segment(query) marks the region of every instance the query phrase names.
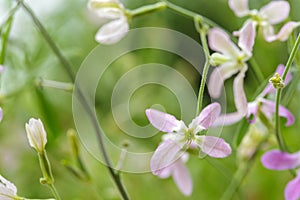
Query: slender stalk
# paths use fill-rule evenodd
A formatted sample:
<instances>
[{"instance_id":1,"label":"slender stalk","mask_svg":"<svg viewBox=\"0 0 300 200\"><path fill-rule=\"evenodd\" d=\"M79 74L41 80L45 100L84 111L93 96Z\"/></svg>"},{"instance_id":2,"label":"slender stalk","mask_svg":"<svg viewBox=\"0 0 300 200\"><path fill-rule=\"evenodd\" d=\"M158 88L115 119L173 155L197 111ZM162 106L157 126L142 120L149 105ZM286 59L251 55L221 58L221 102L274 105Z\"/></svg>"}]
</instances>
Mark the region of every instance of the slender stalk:
<instances>
[{"instance_id":1,"label":"slender stalk","mask_svg":"<svg viewBox=\"0 0 300 200\"><path fill-rule=\"evenodd\" d=\"M206 24L202 22L202 17L197 15L194 20L196 29L200 35L200 37L202 45L205 55L205 64L203 69L201 82L199 90L197 106L197 110L196 115L197 117L199 115L203 105L203 98L205 86L207 78L208 71L210 66L210 54L208 46L206 37L208 28Z\"/></svg>"},{"instance_id":2,"label":"slender stalk","mask_svg":"<svg viewBox=\"0 0 300 200\"><path fill-rule=\"evenodd\" d=\"M259 83L260 84L264 82L265 80L264 76L257 63L255 59L254 58L253 56L249 61L250 65L251 65L253 70L255 74L255 76L257 79Z\"/></svg>"},{"instance_id":3,"label":"slender stalk","mask_svg":"<svg viewBox=\"0 0 300 200\"><path fill-rule=\"evenodd\" d=\"M50 185L49 186L49 187L52 192L52 193L56 200L61 200L61 199L54 185L52 184Z\"/></svg>"},{"instance_id":4,"label":"slender stalk","mask_svg":"<svg viewBox=\"0 0 300 200\"><path fill-rule=\"evenodd\" d=\"M130 17L134 17L144 15L149 13L152 12L158 11L166 8L166 3L164 2L160 2L150 5L143 6L133 10L128 10L127 13L128 13Z\"/></svg>"},{"instance_id":5,"label":"slender stalk","mask_svg":"<svg viewBox=\"0 0 300 200\"><path fill-rule=\"evenodd\" d=\"M128 200L129 198L125 189L121 181L120 176L116 173L112 167L112 165L108 156L105 146L104 147L103 135L98 123L97 118L93 110L90 106L87 100L83 94L79 86L75 83L77 94L78 92L78 98L82 105L86 111L93 125L93 127L96 132L99 144L100 149L106 165L112 178L118 189L121 195L124 200ZM73 81L71 82L75 82L75 75L72 69L73 69L72 65L64 56L60 51L55 42L54 42L49 34L30 7L28 7L25 3L21 2L22 6L31 17L37 27L48 44L59 60L69 76L69 78Z\"/></svg>"},{"instance_id":6,"label":"slender stalk","mask_svg":"<svg viewBox=\"0 0 300 200\"><path fill-rule=\"evenodd\" d=\"M279 146L282 151L287 151L287 148L284 140L281 133L280 132L280 124L279 107L281 99L281 95L282 89L280 88L278 88L276 94L276 98L275 117L275 133L277 141ZM291 66L295 58L299 47L300 41L300 34L298 34L298 36L293 47L287 62L285 66L285 69L282 76L282 80L284 81Z\"/></svg>"}]
</instances>

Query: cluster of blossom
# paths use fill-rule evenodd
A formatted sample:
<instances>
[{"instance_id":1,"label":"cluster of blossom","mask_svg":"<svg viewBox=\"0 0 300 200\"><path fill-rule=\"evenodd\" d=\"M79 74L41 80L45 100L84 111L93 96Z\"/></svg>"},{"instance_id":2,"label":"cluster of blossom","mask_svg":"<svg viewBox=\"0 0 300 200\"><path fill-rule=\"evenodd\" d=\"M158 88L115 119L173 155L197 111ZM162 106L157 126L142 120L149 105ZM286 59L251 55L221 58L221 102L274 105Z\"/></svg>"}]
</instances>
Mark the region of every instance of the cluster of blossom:
<instances>
[{"instance_id":1,"label":"cluster of blossom","mask_svg":"<svg viewBox=\"0 0 300 200\"><path fill-rule=\"evenodd\" d=\"M202 135L202 131L207 129L211 126L227 125L235 123L246 117L251 124L255 123L259 112L262 112L270 121L275 111L275 102L267 98L276 91L272 84L268 84L264 90L260 93L254 101L248 103L244 90L244 80L245 74L248 69L247 61L252 57L252 51L255 41L257 31L262 31L264 38L267 42L278 41L286 41L295 28L299 26L299 22L289 21L282 26L278 33L275 33L273 25L279 24L289 17L290 7L288 1L273 1L263 7L259 10L249 10L248 0L228 0L229 6L238 17L248 17L240 30L233 32L233 35L238 37L238 47L232 42L229 35L221 29L215 27L210 29L208 33L208 41L210 49L216 52L209 57L211 64L218 67L213 71L209 79L208 87L211 97L216 98L220 97L225 80L236 74L233 85L234 97L236 112L223 114L220 114L220 105L217 103L213 103L204 108L198 117L196 117L187 127L182 121L178 120L172 115L152 109L146 110L146 114L151 124L159 130L169 134L163 135L163 141L156 150L151 160L151 169L154 175L164 178L168 177L172 175L175 182L184 195L190 195L192 191L192 181L189 173L184 164L187 160L188 156L185 150L189 148L198 148L203 152L212 157L220 158L228 156L231 152L230 146L222 139L215 137ZM126 35L129 29L128 19L124 6L117 0L90 0L89 7L92 10L102 19L110 19L110 22L102 26L96 35L96 40L103 44L111 44L116 42ZM294 168L300 165L299 153L292 154L276 151L271 151L262 156L263 163L267 168L280 170ZM300 175L288 184L285 193L286 199L298 199L300 196ZM279 107L279 115L287 119L286 126L291 126L294 122L294 117L288 109L281 105ZM276 71L277 75L282 76L285 66L279 65ZM283 85L287 85L291 80L291 76L289 72Z\"/></svg>"}]
</instances>

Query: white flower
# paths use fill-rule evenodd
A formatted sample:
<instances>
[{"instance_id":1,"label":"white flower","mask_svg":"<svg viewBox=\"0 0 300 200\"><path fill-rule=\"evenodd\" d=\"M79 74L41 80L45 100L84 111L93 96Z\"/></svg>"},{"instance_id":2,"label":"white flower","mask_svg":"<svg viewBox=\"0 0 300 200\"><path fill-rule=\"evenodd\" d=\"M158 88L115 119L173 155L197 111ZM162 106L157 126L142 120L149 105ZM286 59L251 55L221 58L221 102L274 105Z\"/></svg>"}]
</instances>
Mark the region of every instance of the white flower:
<instances>
[{"instance_id":1,"label":"white flower","mask_svg":"<svg viewBox=\"0 0 300 200\"><path fill-rule=\"evenodd\" d=\"M113 44L121 40L127 33L129 29L128 19L126 15L124 6L123 5L120 1L116 0L90 0L88 4L88 8L96 14L100 19L105 20L110 20L110 21L102 26L97 33L95 37L96 41L103 44Z\"/></svg>"},{"instance_id":2,"label":"white flower","mask_svg":"<svg viewBox=\"0 0 300 200\"><path fill-rule=\"evenodd\" d=\"M17 196L17 189L15 185L7 180L3 177L0 174L0 199L3 200L10 200L19 198Z\"/></svg>"},{"instance_id":3,"label":"white flower","mask_svg":"<svg viewBox=\"0 0 300 200\"><path fill-rule=\"evenodd\" d=\"M43 152L45 148L46 142L47 144L46 132L44 128L43 124L40 119L36 119L32 118L29 121L29 123L26 123L25 127L26 127L27 136L29 141L30 146L34 148L39 152Z\"/></svg>"}]
</instances>

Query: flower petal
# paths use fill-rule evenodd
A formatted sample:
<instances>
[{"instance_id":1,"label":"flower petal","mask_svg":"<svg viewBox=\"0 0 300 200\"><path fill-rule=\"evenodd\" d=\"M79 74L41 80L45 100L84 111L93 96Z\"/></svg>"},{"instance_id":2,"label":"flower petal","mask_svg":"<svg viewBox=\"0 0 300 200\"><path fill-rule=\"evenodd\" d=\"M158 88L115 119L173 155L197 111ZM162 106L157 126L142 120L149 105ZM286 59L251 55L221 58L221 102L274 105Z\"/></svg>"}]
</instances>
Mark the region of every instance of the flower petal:
<instances>
[{"instance_id":1,"label":"flower petal","mask_svg":"<svg viewBox=\"0 0 300 200\"><path fill-rule=\"evenodd\" d=\"M248 0L229 0L229 6L234 12L238 17L242 17L247 15L249 11L248 2Z\"/></svg>"},{"instance_id":2,"label":"flower petal","mask_svg":"<svg viewBox=\"0 0 300 200\"><path fill-rule=\"evenodd\" d=\"M273 1L268 4L260 9L259 14L266 18L267 21L271 24L276 24L281 22L287 18L289 14L290 8L290 6L288 2L284 1Z\"/></svg>"},{"instance_id":3,"label":"flower petal","mask_svg":"<svg viewBox=\"0 0 300 200\"><path fill-rule=\"evenodd\" d=\"M250 20L243 25L243 26L239 32L239 35L238 46L243 50L249 55L251 55L254 44L256 33L255 27L252 21Z\"/></svg>"},{"instance_id":4,"label":"flower petal","mask_svg":"<svg viewBox=\"0 0 300 200\"><path fill-rule=\"evenodd\" d=\"M228 55L232 57L234 56L238 56L240 51L239 50L236 46L230 39L230 38L227 33L222 30L218 28L211 28L208 34L208 40L210 48L215 51L223 53L224 55Z\"/></svg>"},{"instance_id":5,"label":"flower petal","mask_svg":"<svg viewBox=\"0 0 300 200\"><path fill-rule=\"evenodd\" d=\"M258 110L258 106L257 102L252 102L248 103L248 111L246 116L248 120L248 121L250 124L255 123L257 116Z\"/></svg>"},{"instance_id":6,"label":"flower petal","mask_svg":"<svg viewBox=\"0 0 300 200\"><path fill-rule=\"evenodd\" d=\"M3 117L3 111L1 107L0 108L0 123L2 121Z\"/></svg>"},{"instance_id":7,"label":"flower petal","mask_svg":"<svg viewBox=\"0 0 300 200\"><path fill-rule=\"evenodd\" d=\"M183 161L180 159L179 159L174 163L173 170L173 177L174 181L179 189L183 194L187 196L191 195L193 187L193 184L191 176Z\"/></svg>"},{"instance_id":8,"label":"flower petal","mask_svg":"<svg viewBox=\"0 0 300 200\"><path fill-rule=\"evenodd\" d=\"M236 77L234 80L233 86L234 96L235 105L237 109L237 110L240 114L244 114L244 116L247 114L248 108L246 96L244 90L244 80L245 72L247 68L245 64L245 66L241 71Z\"/></svg>"},{"instance_id":9,"label":"flower petal","mask_svg":"<svg viewBox=\"0 0 300 200\"><path fill-rule=\"evenodd\" d=\"M221 95L222 88L224 85L224 81L229 78L233 75L237 73L239 70L235 63L231 62L227 62L218 67L211 73L208 84L208 89L211 96L211 97L215 98L219 98Z\"/></svg>"},{"instance_id":10,"label":"flower petal","mask_svg":"<svg viewBox=\"0 0 300 200\"><path fill-rule=\"evenodd\" d=\"M159 175L163 172L164 168L165 168L173 164L180 156L180 152L182 148L183 147L174 141L169 139L170 140L163 141L158 147L155 151L151 159L150 163L150 167L154 175Z\"/></svg>"},{"instance_id":11,"label":"flower petal","mask_svg":"<svg viewBox=\"0 0 300 200\"><path fill-rule=\"evenodd\" d=\"M291 154L277 150L272 150L267 152L261 157L261 161L264 167L268 168L266 169L279 170L283 170L292 169L300 165L300 153L298 152Z\"/></svg>"},{"instance_id":12,"label":"flower petal","mask_svg":"<svg viewBox=\"0 0 300 200\"><path fill-rule=\"evenodd\" d=\"M235 123L241 120L245 115L244 113L234 112L232 113L228 113L220 115L215 121L212 125L214 127L219 126L230 125Z\"/></svg>"},{"instance_id":13,"label":"flower petal","mask_svg":"<svg viewBox=\"0 0 300 200\"><path fill-rule=\"evenodd\" d=\"M147 109L146 111L146 115L151 124L156 128L161 131L170 133L179 129L181 124L181 122L174 117L174 116L154 109Z\"/></svg>"},{"instance_id":14,"label":"flower petal","mask_svg":"<svg viewBox=\"0 0 300 200\"><path fill-rule=\"evenodd\" d=\"M5 67L2 65L0 65L0 74L4 72L5 71Z\"/></svg>"},{"instance_id":15,"label":"flower petal","mask_svg":"<svg viewBox=\"0 0 300 200\"><path fill-rule=\"evenodd\" d=\"M298 170L298 174L297 177L290 181L287 185L285 189L285 199L288 200L298 200L300 197L300 174Z\"/></svg>"},{"instance_id":16,"label":"flower petal","mask_svg":"<svg viewBox=\"0 0 300 200\"><path fill-rule=\"evenodd\" d=\"M268 24L269 25L266 25L262 27L263 33L263 35L266 41L268 42L272 42L276 40L277 39L275 34L274 31L274 27L272 25Z\"/></svg>"},{"instance_id":17,"label":"flower petal","mask_svg":"<svg viewBox=\"0 0 300 200\"><path fill-rule=\"evenodd\" d=\"M210 136L198 136L196 141L199 146L203 152L207 154L212 157L218 158L222 158L226 157L231 154L232 151L230 145L227 143L221 138Z\"/></svg>"},{"instance_id":18,"label":"flower petal","mask_svg":"<svg viewBox=\"0 0 300 200\"><path fill-rule=\"evenodd\" d=\"M280 30L279 32L276 36L276 40L282 41L286 41L292 32L296 27L300 26L300 23L298 22L294 22L293 21L286 23Z\"/></svg>"},{"instance_id":19,"label":"flower petal","mask_svg":"<svg viewBox=\"0 0 300 200\"><path fill-rule=\"evenodd\" d=\"M271 117L272 114L275 113L276 104L273 101L265 99L261 99L261 103L262 101L263 103L261 108L262 110L266 115L266 116ZM289 126L293 124L295 120L295 119L292 113L285 107L281 105L279 105L279 116L283 117L287 119L285 126Z\"/></svg>"},{"instance_id":20,"label":"flower petal","mask_svg":"<svg viewBox=\"0 0 300 200\"><path fill-rule=\"evenodd\" d=\"M0 174L0 199L7 200L12 198L7 198L3 196L7 195L6 196L16 197L17 193L17 189L15 185L7 180L3 177Z\"/></svg>"},{"instance_id":21,"label":"flower petal","mask_svg":"<svg viewBox=\"0 0 300 200\"><path fill-rule=\"evenodd\" d=\"M124 6L117 0L90 0L88 3L88 9L94 12L99 18L104 19L116 19L120 18L123 14L123 12Z\"/></svg>"},{"instance_id":22,"label":"flower petal","mask_svg":"<svg viewBox=\"0 0 300 200\"><path fill-rule=\"evenodd\" d=\"M116 43L122 39L127 33L129 29L129 25L127 21L126 17L121 17L120 19L114 20L102 26L97 33L95 38L97 42L101 43L102 44L106 44L108 45Z\"/></svg>"},{"instance_id":23,"label":"flower petal","mask_svg":"<svg viewBox=\"0 0 300 200\"><path fill-rule=\"evenodd\" d=\"M212 103L204 108L201 112L198 117L195 118L189 126L189 128L194 128L194 129L198 126L200 126L206 129L208 129L220 114L221 110L221 107L219 103Z\"/></svg>"}]
</instances>

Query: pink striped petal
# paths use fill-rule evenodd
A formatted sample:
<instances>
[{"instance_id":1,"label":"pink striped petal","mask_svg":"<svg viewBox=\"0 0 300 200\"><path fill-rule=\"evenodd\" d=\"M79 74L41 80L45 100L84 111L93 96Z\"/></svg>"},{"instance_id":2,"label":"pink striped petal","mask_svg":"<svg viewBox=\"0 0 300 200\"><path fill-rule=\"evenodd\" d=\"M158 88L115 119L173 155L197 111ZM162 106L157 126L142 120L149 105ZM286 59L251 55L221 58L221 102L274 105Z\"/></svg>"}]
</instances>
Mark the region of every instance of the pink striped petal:
<instances>
[{"instance_id":1,"label":"pink striped petal","mask_svg":"<svg viewBox=\"0 0 300 200\"><path fill-rule=\"evenodd\" d=\"M215 121L212 125L213 127L220 126L231 125L241 120L245 115L244 113L235 112L233 113L229 113L220 115Z\"/></svg>"},{"instance_id":2,"label":"pink striped petal","mask_svg":"<svg viewBox=\"0 0 300 200\"><path fill-rule=\"evenodd\" d=\"M266 153L261 157L261 161L264 167L274 170L282 170L293 169L300 165L300 156L299 152L291 154L277 150L271 150Z\"/></svg>"},{"instance_id":3,"label":"pink striped petal","mask_svg":"<svg viewBox=\"0 0 300 200\"><path fill-rule=\"evenodd\" d=\"M238 112L242 114L246 115L248 110L248 106L246 96L244 90L244 79L246 68L245 66L244 69L238 74L234 80L233 89L234 93L234 97L235 105L237 109Z\"/></svg>"},{"instance_id":4,"label":"pink striped petal","mask_svg":"<svg viewBox=\"0 0 300 200\"><path fill-rule=\"evenodd\" d=\"M189 128L194 128L194 129L198 126L200 126L206 129L208 129L217 118L220 114L221 110L221 107L219 103L212 103L204 108L201 112L198 117L195 118L189 126Z\"/></svg>"},{"instance_id":5,"label":"pink striped petal","mask_svg":"<svg viewBox=\"0 0 300 200\"><path fill-rule=\"evenodd\" d=\"M178 159L175 164L174 162L173 171L173 177L174 181L181 192L186 196L190 196L192 192L193 188L193 184L191 176L188 170L185 165L181 159Z\"/></svg>"},{"instance_id":6,"label":"pink striped petal","mask_svg":"<svg viewBox=\"0 0 300 200\"><path fill-rule=\"evenodd\" d=\"M256 33L255 27L252 21L250 20L248 21L247 21L239 32L239 35L238 46L243 50L249 55L251 55L254 44Z\"/></svg>"},{"instance_id":7,"label":"pink striped petal","mask_svg":"<svg viewBox=\"0 0 300 200\"><path fill-rule=\"evenodd\" d=\"M3 117L3 111L1 107L0 108L0 123L2 121Z\"/></svg>"},{"instance_id":8,"label":"pink striped petal","mask_svg":"<svg viewBox=\"0 0 300 200\"><path fill-rule=\"evenodd\" d=\"M239 54L239 50L236 46L230 39L230 38L227 33L222 30L218 28L211 28L208 34L208 42L211 49L218 52L225 54L223 55L228 55L232 57L235 56L236 58Z\"/></svg>"},{"instance_id":9,"label":"pink striped petal","mask_svg":"<svg viewBox=\"0 0 300 200\"><path fill-rule=\"evenodd\" d=\"M298 174L297 177L290 181L287 185L285 189L285 200L298 200L300 197L300 174L298 170Z\"/></svg>"},{"instance_id":10,"label":"pink striped petal","mask_svg":"<svg viewBox=\"0 0 300 200\"><path fill-rule=\"evenodd\" d=\"M203 152L207 154L212 157L218 158L222 158L226 157L231 154L232 151L230 145L227 143L221 138L210 136L198 136L196 141L199 146Z\"/></svg>"},{"instance_id":11,"label":"pink striped petal","mask_svg":"<svg viewBox=\"0 0 300 200\"><path fill-rule=\"evenodd\" d=\"M147 109L146 111L146 115L148 119L153 126L159 130L163 132L167 132L169 133L178 130L181 124L181 122L174 117L174 116L154 109Z\"/></svg>"},{"instance_id":12,"label":"pink striped petal","mask_svg":"<svg viewBox=\"0 0 300 200\"><path fill-rule=\"evenodd\" d=\"M242 17L247 15L249 13L248 0L229 0L229 6L234 12L238 17Z\"/></svg>"},{"instance_id":13,"label":"pink striped petal","mask_svg":"<svg viewBox=\"0 0 300 200\"><path fill-rule=\"evenodd\" d=\"M283 21L288 17L290 9L290 6L288 2L286 1L273 1L268 4L260 9L259 14L263 15L270 24L275 24L279 23Z\"/></svg>"},{"instance_id":14,"label":"pink striped petal","mask_svg":"<svg viewBox=\"0 0 300 200\"><path fill-rule=\"evenodd\" d=\"M221 95L222 88L224 85L224 81L229 78L233 75L237 73L239 70L235 63L231 62L228 62L223 64L218 67L211 73L208 84L208 89L211 96L211 97L215 98L219 98Z\"/></svg>"},{"instance_id":15,"label":"pink striped petal","mask_svg":"<svg viewBox=\"0 0 300 200\"><path fill-rule=\"evenodd\" d=\"M263 102L261 109L264 113L266 116L271 117L273 113L275 113L276 104L273 101L265 99L261 99L262 104ZM287 119L285 126L289 126L293 124L295 120L294 116L293 115L288 109L281 105L279 107L279 116L283 117Z\"/></svg>"},{"instance_id":16,"label":"pink striped petal","mask_svg":"<svg viewBox=\"0 0 300 200\"><path fill-rule=\"evenodd\" d=\"M174 141L170 139L169 140L163 141L158 147L154 153L152 157L150 162L150 166L151 170L154 175L159 175L165 170L163 169L173 164L180 156L180 152L182 148L179 144Z\"/></svg>"},{"instance_id":17,"label":"pink striped petal","mask_svg":"<svg viewBox=\"0 0 300 200\"><path fill-rule=\"evenodd\" d=\"M300 23L299 22L295 22L291 21L292 22L289 22L284 25L276 36L276 40L282 41L286 41L292 32L296 27L300 26Z\"/></svg>"},{"instance_id":18,"label":"pink striped petal","mask_svg":"<svg viewBox=\"0 0 300 200\"><path fill-rule=\"evenodd\" d=\"M252 102L248 103L248 111L246 116L248 120L249 123L251 124L256 122L257 115L258 111L258 106L257 102Z\"/></svg>"}]
</instances>

